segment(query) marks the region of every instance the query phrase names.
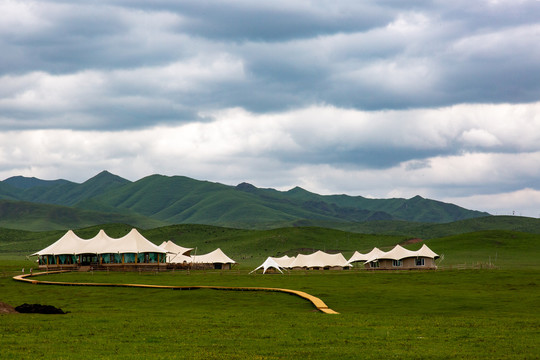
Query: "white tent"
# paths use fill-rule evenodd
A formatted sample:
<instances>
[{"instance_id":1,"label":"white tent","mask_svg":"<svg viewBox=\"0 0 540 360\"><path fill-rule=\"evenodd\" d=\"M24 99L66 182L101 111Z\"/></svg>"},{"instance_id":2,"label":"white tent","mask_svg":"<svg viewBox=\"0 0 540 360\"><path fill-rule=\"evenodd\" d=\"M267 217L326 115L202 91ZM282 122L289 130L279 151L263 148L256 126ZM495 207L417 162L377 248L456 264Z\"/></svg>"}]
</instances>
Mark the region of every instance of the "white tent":
<instances>
[{"instance_id":1,"label":"white tent","mask_svg":"<svg viewBox=\"0 0 540 360\"><path fill-rule=\"evenodd\" d=\"M283 273L281 269L279 264L271 257L268 257L261 265L252 271L251 270L250 274L262 268L263 268L263 274L268 270L266 269L272 268L276 269L281 273Z\"/></svg>"},{"instance_id":2,"label":"white tent","mask_svg":"<svg viewBox=\"0 0 540 360\"><path fill-rule=\"evenodd\" d=\"M186 248L178 245L173 242L174 241L168 240L170 241L165 241L159 246L165 249L169 252L173 254L176 254L189 256L191 251L194 249L192 248Z\"/></svg>"},{"instance_id":3,"label":"white tent","mask_svg":"<svg viewBox=\"0 0 540 360\"><path fill-rule=\"evenodd\" d=\"M167 258L167 263L175 263L179 264L186 263L191 263L193 259L189 256L193 248L187 248L180 246L169 240L170 241L165 241L159 246L163 248L168 251Z\"/></svg>"},{"instance_id":4,"label":"white tent","mask_svg":"<svg viewBox=\"0 0 540 360\"><path fill-rule=\"evenodd\" d=\"M191 256L193 263L204 264L217 264L215 263L224 264L235 264L236 262L230 258L219 248L207 254Z\"/></svg>"},{"instance_id":5,"label":"white tent","mask_svg":"<svg viewBox=\"0 0 540 360\"><path fill-rule=\"evenodd\" d=\"M333 254L329 254L319 250L320 251L307 255L299 254L296 258L290 265L291 268L309 268L340 267L346 267L350 266L346 259L345 259L341 253Z\"/></svg>"}]
</instances>

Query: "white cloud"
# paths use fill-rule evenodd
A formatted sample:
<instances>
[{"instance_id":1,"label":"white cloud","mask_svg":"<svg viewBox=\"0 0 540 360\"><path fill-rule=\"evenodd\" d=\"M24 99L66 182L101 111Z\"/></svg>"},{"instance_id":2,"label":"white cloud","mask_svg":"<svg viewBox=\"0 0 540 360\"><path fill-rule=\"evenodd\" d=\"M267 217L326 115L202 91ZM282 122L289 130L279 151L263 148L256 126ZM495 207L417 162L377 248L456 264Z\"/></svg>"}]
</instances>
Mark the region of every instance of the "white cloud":
<instances>
[{"instance_id":1,"label":"white cloud","mask_svg":"<svg viewBox=\"0 0 540 360\"><path fill-rule=\"evenodd\" d=\"M415 195L438 199L466 199L472 195L500 193L502 189L536 189L540 171L540 143L536 141L540 127L529 115L538 113L538 103L517 105L465 105L433 110L415 110L372 113L321 106L275 114L257 115L238 108L224 111L200 114L207 119L203 122L111 132L68 130L31 130L0 133L0 173L6 177L19 174L47 178L62 177L80 182L105 169L134 180L155 173L186 176L231 184L247 181L259 186L286 189L299 185L320 194L340 193L376 197L411 197ZM396 158L385 167L361 157L378 150ZM493 116L500 113L513 115L513 122ZM464 142L475 151L461 150ZM479 204L474 209L494 211ZM515 137L525 139L526 144L516 141ZM467 114L467 121L463 120L460 114ZM529 208L535 207L533 196ZM506 151L493 151L494 146Z\"/></svg>"},{"instance_id":2,"label":"white cloud","mask_svg":"<svg viewBox=\"0 0 540 360\"><path fill-rule=\"evenodd\" d=\"M449 197L442 200L449 202L468 208L480 208L494 215L511 215L533 217L540 217L540 191L536 189L525 188L510 192L479 195L474 195L463 197Z\"/></svg>"},{"instance_id":3,"label":"white cloud","mask_svg":"<svg viewBox=\"0 0 540 360\"><path fill-rule=\"evenodd\" d=\"M48 28L53 24L42 18L39 14L40 3L34 2L28 2L8 0L0 1L0 34L6 34L17 35L40 32Z\"/></svg>"},{"instance_id":4,"label":"white cloud","mask_svg":"<svg viewBox=\"0 0 540 360\"><path fill-rule=\"evenodd\" d=\"M501 145L501 143L496 136L489 132L483 129L470 129L463 132L460 138L466 146L473 146L490 147L498 145Z\"/></svg>"},{"instance_id":5,"label":"white cloud","mask_svg":"<svg viewBox=\"0 0 540 360\"><path fill-rule=\"evenodd\" d=\"M499 58L512 60L516 54L527 54L527 59L513 59L520 62L523 61L537 61L540 56L540 51L535 45L540 38L540 24L529 24L511 28L497 29L490 31L463 37L458 40L452 45L451 49L456 57L463 61L466 58L478 58L485 61L493 61Z\"/></svg>"}]
</instances>

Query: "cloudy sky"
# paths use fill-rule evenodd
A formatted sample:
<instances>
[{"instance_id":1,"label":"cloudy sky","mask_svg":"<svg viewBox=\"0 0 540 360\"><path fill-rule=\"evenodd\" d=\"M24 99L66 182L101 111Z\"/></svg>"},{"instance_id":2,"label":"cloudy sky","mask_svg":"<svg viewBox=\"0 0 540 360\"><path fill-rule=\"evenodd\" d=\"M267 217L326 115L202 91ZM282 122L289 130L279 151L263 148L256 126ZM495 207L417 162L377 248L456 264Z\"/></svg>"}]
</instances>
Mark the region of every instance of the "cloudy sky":
<instances>
[{"instance_id":1,"label":"cloudy sky","mask_svg":"<svg viewBox=\"0 0 540 360\"><path fill-rule=\"evenodd\" d=\"M0 179L18 175L83 182L104 169L133 181L152 174L181 175L233 185L245 181L258 186L286 190L296 186L323 194L343 193L378 198L423 196L497 214L540 217L540 0L484 0L470 1L384 0L348 1L159 0L50 1L0 0Z\"/></svg>"}]
</instances>

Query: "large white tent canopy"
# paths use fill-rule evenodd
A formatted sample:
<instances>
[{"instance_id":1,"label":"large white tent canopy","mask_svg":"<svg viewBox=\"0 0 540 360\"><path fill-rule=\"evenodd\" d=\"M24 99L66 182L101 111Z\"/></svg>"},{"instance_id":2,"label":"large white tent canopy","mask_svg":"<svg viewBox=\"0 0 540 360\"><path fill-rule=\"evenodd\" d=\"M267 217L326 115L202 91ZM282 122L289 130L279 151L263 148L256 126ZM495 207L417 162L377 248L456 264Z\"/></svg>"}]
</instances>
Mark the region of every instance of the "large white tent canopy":
<instances>
[{"instance_id":1,"label":"large white tent canopy","mask_svg":"<svg viewBox=\"0 0 540 360\"><path fill-rule=\"evenodd\" d=\"M71 230L70 230L56 242L49 246L31 255L52 255L69 254L73 255L84 254L128 253L165 253L168 251L154 244L148 240L135 229L133 229L127 234L120 238L112 238L107 235L104 230L100 230L97 235L90 239L86 240L79 237Z\"/></svg>"},{"instance_id":2,"label":"large white tent canopy","mask_svg":"<svg viewBox=\"0 0 540 360\"><path fill-rule=\"evenodd\" d=\"M329 254L319 250L314 253L308 255L300 254L295 259L290 265L291 268L300 267L300 268L307 267L305 268L322 267L346 267L350 266L348 262L341 253L333 254Z\"/></svg>"}]
</instances>

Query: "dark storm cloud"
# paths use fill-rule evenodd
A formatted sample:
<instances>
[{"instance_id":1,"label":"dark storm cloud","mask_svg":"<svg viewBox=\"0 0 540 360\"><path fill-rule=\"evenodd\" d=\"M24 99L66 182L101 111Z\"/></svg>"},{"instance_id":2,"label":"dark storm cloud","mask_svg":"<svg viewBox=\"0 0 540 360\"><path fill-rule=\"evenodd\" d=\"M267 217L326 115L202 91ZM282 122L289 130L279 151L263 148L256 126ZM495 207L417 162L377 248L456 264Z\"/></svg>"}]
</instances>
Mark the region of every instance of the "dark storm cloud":
<instances>
[{"instance_id":1,"label":"dark storm cloud","mask_svg":"<svg viewBox=\"0 0 540 360\"><path fill-rule=\"evenodd\" d=\"M0 28L0 83L3 88L18 88L15 92L1 94L0 101L0 127L7 129L18 123L20 128L39 127L47 128L64 127L69 116L72 128L114 129L200 121L198 113L237 107L258 113L286 111L320 104L363 110L398 109L441 107L462 103L519 103L536 101L540 96L540 26L537 21L540 8L539 1L480 1L476 2L398 1L323 1L298 3L287 1L268 3L245 1L210 2L206 1L119 1L82 3L50 2L30 3L13 1L3 4L4 21ZM181 72L160 76L160 68L167 68L181 64ZM43 101L36 107L36 102L53 94L70 101ZM37 83L20 80L43 73L46 79ZM58 83L67 76L74 77L67 90Z\"/></svg>"},{"instance_id":2,"label":"dark storm cloud","mask_svg":"<svg viewBox=\"0 0 540 360\"><path fill-rule=\"evenodd\" d=\"M410 197L418 194L484 210L502 211L509 206L536 215L540 197L539 179L540 145L540 0L458 0L278 1L227 0L223 1L121 0L80 2L5 0L0 2L0 159L3 178L18 175L85 180L104 168L134 180L153 173L187 176L232 184L247 181L263 187L291 188L298 185L319 193L345 193L381 197Z\"/></svg>"},{"instance_id":3,"label":"dark storm cloud","mask_svg":"<svg viewBox=\"0 0 540 360\"><path fill-rule=\"evenodd\" d=\"M365 31L371 28L382 26L392 19L394 10L378 6L376 3L341 2L339 5L334 2L321 1L313 3L303 2L278 1L274 2L232 1L215 2L211 1L160 1L151 3L145 2L132 2L131 6L148 11L159 10L181 14L186 20L178 27L179 31L206 38L237 42L248 41L262 41L266 42L285 41L292 39L313 37L341 32L352 32Z\"/></svg>"}]
</instances>

